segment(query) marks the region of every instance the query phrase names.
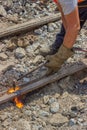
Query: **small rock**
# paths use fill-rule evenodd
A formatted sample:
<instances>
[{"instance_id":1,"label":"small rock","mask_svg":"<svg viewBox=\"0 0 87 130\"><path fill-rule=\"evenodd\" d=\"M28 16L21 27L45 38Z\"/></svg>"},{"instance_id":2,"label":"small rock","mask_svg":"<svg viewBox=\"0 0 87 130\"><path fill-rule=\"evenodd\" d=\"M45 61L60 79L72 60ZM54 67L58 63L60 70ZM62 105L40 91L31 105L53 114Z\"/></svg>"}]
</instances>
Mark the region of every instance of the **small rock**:
<instances>
[{"instance_id":1,"label":"small rock","mask_svg":"<svg viewBox=\"0 0 87 130\"><path fill-rule=\"evenodd\" d=\"M58 112L59 110L59 103L57 102L55 102L51 104L50 108L50 112L53 114Z\"/></svg>"},{"instance_id":2,"label":"small rock","mask_svg":"<svg viewBox=\"0 0 87 130\"><path fill-rule=\"evenodd\" d=\"M16 58L21 58L25 57L26 53L24 49L20 47L15 50L15 54Z\"/></svg>"},{"instance_id":3,"label":"small rock","mask_svg":"<svg viewBox=\"0 0 87 130\"><path fill-rule=\"evenodd\" d=\"M12 121L11 122L11 118L10 120L9 118L5 120L2 124L2 126L4 126L5 127L10 125Z\"/></svg>"},{"instance_id":4,"label":"small rock","mask_svg":"<svg viewBox=\"0 0 87 130\"><path fill-rule=\"evenodd\" d=\"M0 54L5 46L5 44L2 44L0 41Z\"/></svg>"},{"instance_id":5,"label":"small rock","mask_svg":"<svg viewBox=\"0 0 87 130\"><path fill-rule=\"evenodd\" d=\"M40 29L36 29L34 32L35 34L40 35L41 35L43 31Z\"/></svg>"},{"instance_id":6,"label":"small rock","mask_svg":"<svg viewBox=\"0 0 87 130\"><path fill-rule=\"evenodd\" d=\"M48 50L50 50L50 47L48 45L44 44L43 44L39 50L41 55L42 55L42 52L45 52L46 48Z\"/></svg>"},{"instance_id":7,"label":"small rock","mask_svg":"<svg viewBox=\"0 0 87 130\"><path fill-rule=\"evenodd\" d=\"M26 52L28 53L32 53L30 52L35 53L32 51L34 51L32 46L31 45L26 47Z\"/></svg>"},{"instance_id":8,"label":"small rock","mask_svg":"<svg viewBox=\"0 0 87 130\"><path fill-rule=\"evenodd\" d=\"M2 1L3 7L4 5L7 10L11 8L13 4L13 1L11 0L5 0L7 1Z\"/></svg>"},{"instance_id":9,"label":"small rock","mask_svg":"<svg viewBox=\"0 0 87 130\"><path fill-rule=\"evenodd\" d=\"M48 32L53 32L54 30L54 28L53 23L49 23L48 26Z\"/></svg>"},{"instance_id":10,"label":"small rock","mask_svg":"<svg viewBox=\"0 0 87 130\"><path fill-rule=\"evenodd\" d=\"M33 57L35 54L34 55L34 50L32 46L30 45L31 46L27 46L26 49L27 54L29 57Z\"/></svg>"},{"instance_id":11,"label":"small rock","mask_svg":"<svg viewBox=\"0 0 87 130\"><path fill-rule=\"evenodd\" d=\"M35 111L36 109L36 104L35 106L31 106L31 111Z\"/></svg>"},{"instance_id":12,"label":"small rock","mask_svg":"<svg viewBox=\"0 0 87 130\"><path fill-rule=\"evenodd\" d=\"M8 59L8 56L4 53L0 53L0 60L4 61Z\"/></svg>"},{"instance_id":13,"label":"small rock","mask_svg":"<svg viewBox=\"0 0 87 130\"><path fill-rule=\"evenodd\" d=\"M51 24L55 30L56 29L58 28L56 24L57 23L51 23Z\"/></svg>"},{"instance_id":14,"label":"small rock","mask_svg":"<svg viewBox=\"0 0 87 130\"><path fill-rule=\"evenodd\" d=\"M25 110L24 112L27 116L31 116L32 112L29 110Z\"/></svg>"},{"instance_id":15,"label":"small rock","mask_svg":"<svg viewBox=\"0 0 87 130\"><path fill-rule=\"evenodd\" d=\"M16 115L12 118L13 120L14 121L15 121L19 119L19 117L20 116Z\"/></svg>"},{"instance_id":16,"label":"small rock","mask_svg":"<svg viewBox=\"0 0 87 130\"><path fill-rule=\"evenodd\" d=\"M45 31L47 30L47 25L45 25L42 27L44 32Z\"/></svg>"},{"instance_id":17,"label":"small rock","mask_svg":"<svg viewBox=\"0 0 87 130\"><path fill-rule=\"evenodd\" d=\"M29 41L23 38L18 39L18 42L15 44L20 47L25 47L29 45Z\"/></svg>"},{"instance_id":18,"label":"small rock","mask_svg":"<svg viewBox=\"0 0 87 130\"><path fill-rule=\"evenodd\" d=\"M55 95L55 99L59 99L60 95L60 93L56 93Z\"/></svg>"},{"instance_id":19,"label":"small rock","mask_svg":"<svg viewBox=\"0 0 87 130\"><path fill-rule=\"evenodd\" d=\"M29 121L23 119L19 119L16 123L15 127L19 130L31 130L31 127Z\"/></svg>"},{"instance_id":20,"label":"small rock","mask_svg":"<svg viewBox=\"0 0 87 130\"><path fill-rule=\"evenodd\" d=\"M37 55L33 61L33 64L41 63L41 62L43 58L43 56L39 55L38 56Z\"/></svg>"},{"instance_id":21,"label":"small rock","mask_svg":"<svg viewBox=\"0 0 87 130\"><path fill-rule=\"evenodd\" d=\"M78 118L77 120L77 124L82 125L84 123L84 119Z\"/></svg>"},{"instance_id":22,"label":"small rock","mask_svg":"<svg viewBox=\"0 0 87 130\"><path fill-rule=\"evenodd\" d=\"M35 41L32 46L34 51L38 50L40 47L40 43Z\"/></svg>"},{"instance_id":23,"label":"small rock","mask_svg":"<svg viewBox=\"0 0 87 130\"><path fill-rule=\"evenodd\" d=\"M44 104L47 104L49 100L49 96L44 96L43 100Z\"/></svg>"},{"instance_id":24,"label":"small rock","mask_svg":"<svg viewBox=\"0 0 87 130\"><path fill-rule=\"evenodd\" d=\"M70 118L74 118L77 117L77 113L70 111L64 111L63 110L62 115L66 116Z\"/></svg>"},{"instance_id":25,"label":"small rock","mask_svg":"<svg viewBox=\"0 0 87 130\"><path fill-rule=\"evenodd\" d=\"M17 37L13 37L8 41L7 42L7 48L11 50L13 50L17 47L16 44L18 42L18 38Z\"/></svg>"},{"instance_id":26,"label":"small rock","mask_svg":"<svg viewBox=\"0 0 87 130\"><path fill-rule=\"evenodd\" d=\"M84 120L80 118L78 118L78 121L82 123L83 121L84 123Z\"/></svg>"},{"instance_id":27,"label":"small rock","mask_svg":"<svg viewBox=\"0 0 87 130\"><path fill-rule=\"evenodd\" d=\"M52 98L49 99L48 103L49 105L57 101L56 99L52 97Z\"/></svg>"},{"instance_id":28,"label":"small rock","mask_svg":"<svg viewBox=\"0 0 87 130\"><path fill-rule=\"evenodd\" d=\"M32 130L43 130L43 129L42 125L33 125L32 128Z\"/></svg>"},{"instance_id":29,"label":"small rock","mask_svg":"<svg viewBox=\"0 0 87 130\"><path fill-rule=\"evenodd\" d=\"M18 16L16 12L15 14L10 15L12 14L7 15L7 18L11 21L17 23L18 23Z\"/></svg>"},{"instance_id":30,"label":"small rock","mask_svg":"<svg viewBox=\"0 0 87 130\"><path fill-rule=\"evenodd\" d=\"M8 118L7 114L3 114L5 115L0 115L0 120L3 121Z\"/></svg>"},{"instance_id":31,"label":"small rock","mask_svg":"<svg viewBox=\"0 0 87 130\"><path fill-rule=\"evenodd\" d=\"M14 67L14 63L12 62L8 62L4 64L0 64L0 72L5 71L6 71L11 68Z\"/></svg>"},{"instance_id":32,"label":"small rock","mask_svg":"<svg viewBox=\"0 0 87 130\"><path fill-rule=\"evenodd\" d=\"M61 115L62 114L56 113L58 114L53 114L51 118L49 119L48 120L49 123L54 126L59 126L59 127L65 124L66 123L68 123L68 118Z\"/></svg>"},{"instance_id":33,"label":"small rock","mask_svg":"<svg viewBox=\"0 0 87 130\"><path fill-rule=\"evenodd\" d=\"M6 17L7 16L7 12L6 11L2 5L0 5L0 15Z\"/></svg>"},{"instance_id":34,"label":"small rock","mask_svg":"<svg viewBox=\"0 0 87 130\"><path fill-rule=\"evenodd\" d=\"M8 42L10 43L7 44L7 48L12 51L13 50L17 47L15 43Z\"/></svg>"},{"instance_id":35,"label":"small rock","mask_svg":"<svg viewBox=\"0 0 87 130\"><path fill-rule=\"evenodd\" d=\"M45 111L41 110L40 109L39 114L40 116L44 117L48 117L49 115L49 113Z\"/></svg>"},{"instance_id":36,"label":"small rock","mask_svg":"<svg viewBox=\"0 0 87 130\"><path fill-rule=\"evenodd\" d=\"M70 119L69 123L69 127L70 126L76 125L76 120L74 119Z\"/></svg>"},{"instance_id":37,"label":"small rock","mask_svg":"<svg viewBox=\"0 0 87 130\"><path fill-rule=\"evenodd\" d=\"M23 80L25 82L29 82L31 80L28 78L24 77Z\"/></svg>"},{"instance_id":38,"label":"small rock","mask_svg":"<svg viewBox=\"0 0 87 130\"><path fill-rule=\"evenodd\" d=\"M78 113L80 110L80 112L84 111L85 108L84 103L82 103L78 102L80 103L76 106L72 106L71 109L72 111Z\"/></svg>"}]
</instances>

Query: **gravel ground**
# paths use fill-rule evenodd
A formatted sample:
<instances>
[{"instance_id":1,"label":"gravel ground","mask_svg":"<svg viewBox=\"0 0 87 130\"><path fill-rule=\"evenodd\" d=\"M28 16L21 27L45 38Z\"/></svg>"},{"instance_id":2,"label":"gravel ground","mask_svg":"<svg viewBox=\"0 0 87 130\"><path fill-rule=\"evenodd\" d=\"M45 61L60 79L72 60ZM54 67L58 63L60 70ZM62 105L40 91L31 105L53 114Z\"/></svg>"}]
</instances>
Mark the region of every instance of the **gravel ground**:
<instances>
[{"instance_id":1,"label":"gravel ground","mask_svg":"<svg viewBox=\"0 0 87 130\"><path fill-rule=\"evenodd\" d=\"M87 70L74 74L54 83L50 84L39 90L26 95L23 100L24 102L24 107L20 109L17 108L13 102L9 102L4 104L0 106L0 130L87 130ZM0 88L0 93L6 91L12 84L13 79L17 79L22 75L34 68L44 61L44 57L40 55L39 51L42 46L45 47L51 45L54 41L56 34L60 31L61 20L56 22L47 24L31 32L22 35L11 37L0 40ZM42 3L42 1L33 2L30 0L0 0L0 27L3 28L28 21L33 18L36 18L44 16L48 16L56 12L56 6L50 0L45 4ZM87 22L86 22L77 39L75 46L87 49ZM29 77L28 76L24 78L18 83L24 83L28 82L32 79L39 77L44 74L44 67ZM77 51L72 58L69 58L67 62L72 63L78 61L85 56L83 52L79 52ZM1 71L4 70L4 75Z\"/></svg>"}]
</instances>

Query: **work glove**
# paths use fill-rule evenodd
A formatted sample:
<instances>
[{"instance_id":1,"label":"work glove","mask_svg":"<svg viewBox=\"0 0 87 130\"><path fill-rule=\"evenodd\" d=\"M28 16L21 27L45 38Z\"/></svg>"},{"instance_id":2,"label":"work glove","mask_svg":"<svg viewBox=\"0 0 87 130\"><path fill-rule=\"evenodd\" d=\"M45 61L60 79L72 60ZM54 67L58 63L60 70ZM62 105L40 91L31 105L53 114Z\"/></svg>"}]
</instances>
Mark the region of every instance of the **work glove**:
<instances>
[{"instance_id":1,"label":"work glove","mask_svg":"<svg viewBox=\"0 0 87 130\"><path fill-rule=\"evenodd\" d=\"M66 47L62 44L57 53L53 55L49 56L46 57L47 63L45 65L48 69L48 70L46 74L48 75L52 73L57 72L61 67L61 66L64 62L65 61L70 57L73 55L73 51L70 49Z\"/></svg>"}]
</instances>

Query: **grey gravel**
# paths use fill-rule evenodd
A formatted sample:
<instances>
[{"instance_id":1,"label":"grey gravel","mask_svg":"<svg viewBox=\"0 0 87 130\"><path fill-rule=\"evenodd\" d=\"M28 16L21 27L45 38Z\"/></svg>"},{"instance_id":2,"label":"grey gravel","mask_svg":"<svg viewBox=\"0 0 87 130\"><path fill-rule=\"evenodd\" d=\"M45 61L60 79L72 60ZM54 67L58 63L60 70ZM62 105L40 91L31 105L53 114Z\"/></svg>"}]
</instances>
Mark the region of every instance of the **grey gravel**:
<instances>
[{"instance_id":1,"label":"grey gravel","mask_svg":"<svg viewBox=\"0 0 87 130\"><path fill-rule=\"evenodd\" d=\"M59 110L59 103L57 102L55 102L51 104L50 108L50 112L53 113L53 114L58 112Z\"/></svg>"},{"instance_id":2,"label":"grey gravel","mask_svg":"<svg viewBox=\"0 0 87 130\"><path fill-rule=\"evenodd\" d=\"M76 125L76 120L74 119L70 119L69 123L69 127L70 126Z\"/></svg>"},{"instance_id":3,"label":"grey gravel","mask_svg":"<svg viewBox=\"0 0 87 130\"><path fill-rule=\"evenodd\" d=\"M4 104L0 106L0 130L58 130L87 130L87 99L87 83L83 77L87 77L87 73L85 69L84 71L76 73L75 75L69 76L54 83L45 86L39 90L33 92L23 96L23 100L24 106L22 109L18 109L12 101ZM36 67L44 61L44 57L41 56L39 51L42 46L46 48L53 44L55 40L56 35L60 30L61 24L61 20L54 22L38 28L27 33L22 32L21 35L13 36L4 38L0 42L0 94L3 91L7 91L9 87L12 87L12 83L13 79L17 79L24 74L30 71ZM49 16L56 13L56 12L60 14L58 11L55 11L56 6L51 0L47 1L43 4L42 1L22 0L0 0L0 28L4 28L18 24L30 21L31 19L40 18L45 16ZM83 48L87 50L87 21L85 25L80 33L74 46ZM24 79L20 80L17 84L27 83L31 80L38 78L38 79L45 74L47 68L43 67L37 71L25 77ZM72 58L69 58L65 64L71 64L78 61L83 58L85 53L76 51L76 52ZM1 73L4 69L4 74ZM31 87L31 84L28 85Z\"/></svg>"},{"instance_id":4,"label":"grey gravel","mask_svg":"<svg viewBox=\"0 0 87 130\"><path fill-rule=\"evenodd\" d=\"M48 117L49 116L49 112L43 111L44 110L40 110L39 113L40 116L44 117Z\"/></svg>"},{"instance_id":5,"label":"grey gravel","mask_svg":"<svg viewBox=\"0 0 87 130\"><path fill-rule=\"evenodd\" d=\"M15 54L16 58L21 58L25 57L26 53L24 49L20 47L19 49L18 47L15 51Z\"/></svg>"}]
</instances>

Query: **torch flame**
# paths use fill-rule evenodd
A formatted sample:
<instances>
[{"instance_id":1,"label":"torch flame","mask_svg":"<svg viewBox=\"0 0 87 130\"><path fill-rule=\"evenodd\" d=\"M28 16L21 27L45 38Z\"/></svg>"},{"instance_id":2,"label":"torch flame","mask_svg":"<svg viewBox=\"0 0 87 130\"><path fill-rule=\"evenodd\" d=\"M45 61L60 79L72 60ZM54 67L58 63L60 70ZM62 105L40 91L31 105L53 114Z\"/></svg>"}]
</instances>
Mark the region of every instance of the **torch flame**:
<instances>
[{"instance_id":1,"label":"torch flame","mask_svg":"<svg viewBox=\"0 0 87 130\"><path fill-rule=\"evenodd\" d=\"M21 100L20 101L20 97L15 97L13 100L18 108L22 108L24 106ZM7 92L10 94L14 92L15 92L21 88L18 86L14 87L16 88L10 88Z\"/></svg>"},{"instance_id":2,"label":"torch flame","mask_svg":"<svg viewBox=\"0 0 87 130\"><path fill-rule=\"evenodd\" d=\"M24 107L23 106L23 103L21 101L18 97L15 97L14 102L15 102L17 107L20 108Z\"/></svg>"}]
</instances>

